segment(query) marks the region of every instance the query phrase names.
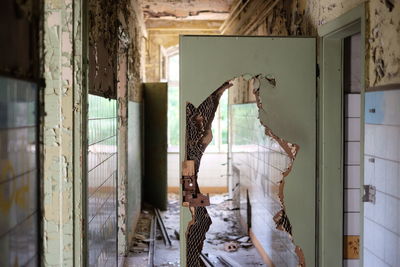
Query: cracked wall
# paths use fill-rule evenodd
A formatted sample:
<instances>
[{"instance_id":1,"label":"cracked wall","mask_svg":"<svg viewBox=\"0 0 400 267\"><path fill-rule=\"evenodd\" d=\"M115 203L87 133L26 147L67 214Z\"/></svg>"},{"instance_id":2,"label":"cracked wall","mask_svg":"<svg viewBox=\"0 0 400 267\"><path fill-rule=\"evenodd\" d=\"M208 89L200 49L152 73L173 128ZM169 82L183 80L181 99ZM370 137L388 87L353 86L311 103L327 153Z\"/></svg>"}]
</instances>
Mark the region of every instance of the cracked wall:
<instances>
[{"instance_id":1,"label":"cracked wall","mask_svg":"<svg viewBox=\"0 0 400 267\"><path fill-rule=\"evenodd\" d=\"M128 150L132 150L133 142L128 142L128 118L130 102L142 102L142 89L141 84L144 78L144 42L146 35L141 9L138 1L112 1L94 0L89 2L89 44L90 66L89 75L90 83L89 92L106 98L113 98L118 100L118 160L119 164L118 173L118 245L120 254L125 256L133 234L133 229L139 215L140 201L130 201L138 198L128 193L135 191L131 188L138 185L137 181L141 179L140 171L131 177L128 172L128 163L132 154L128 154ZM139 139L141 133L134 133ZM135 131L141 127L131 127ZM139 151L139 148L134 148Z\"/></svg>"},{"instance_id":2,"label":"cracked wall","mask_svg":"<svg viewBox=\"0 0 400 267\"><path fill-rule=\"evenodd\" d=\"M142 93L140 85L144 78L144 40L146 36L146 32L142 15L141 8L138 1L130 1L126 0L117 2L102 0L93 0L89 2L89 19L90 29L89 33L90 57L90 69L89 73L92 84L89 92L95 94L105 97L112 98L116 98L116 85L118 81L118 58L120 45L126 45L128 55L127 72L127 82L130 100L137 102L141 102Z\"/></svg>"},{"instance_id":3,"label":"cracked wall","mask_svg":"<svg viewBox=\"0 0 400 267\"><path fill-rule=\"evenodd\" d=\"M146 20L148 18L186 19L217 19L215 18L224 19L228 15L230 7L233 1L234 0L206 0L184 1L180 0L176 1L163 0L159 1L149 0L143 0L142 4Z\"/></svg>"},{"instance_id":4,"label":"cracked wall","mask_svg":"<svg viewBox=\"0 0 400 267\"><path fill-rule=\"evenodd\" d=\"M222 22L217 20L203 21L182 21L160 20L147 20L146 22L148 33L148 37L146 41L146 66L145 70L146 74L146 82L158 82L167 78L164 73L166 72L164 63L166 55L164 50L179 45L179 35L188 35L192 34L205 35L215 35L219 33L218 28L221 26Z\"/></svg>"},{"instance_id":5,"label":"cracked wall","mask_svg":"<svg viewBox=\"0 0 400 267\"><path fill-rule=\"evenodd\" d=\"M369 65L368 73L369 81L367 84L372 87L394 83L400 83L400 3L397 1L382 0L380 1L376 0L374 1L370 1L369 8L369 30L367 34L368 63Z\"/></svg>"},{"instance_id":6,"label":"cracked wall","mask_svg":"<svg viewBox=\"0 0 400 267\"><path fill-rule=\"evenodd\" d=\"M128 97L135 101L141 101L140 84L144 74L143 67L142 38L144 31L136 1L121 1L117 2L101 1L89 1L87 10L80 10L83 4L78 0L65 1L45 0L44 5L43 49L44 79L46 86L44 90L43 131L43 202L43 266L64 266L81 265L85 260L83 236L84 211L82 207L86 201L81 198L85 182L79 177L86 177L85 149L86 145L86 111L87 92L86 82L90 80L89 92L107 98L116 98L118 85L126 87L126 91L122 92L120 100L122 105L119 118L121 131L121 140L126 140L127 115ZM126 251L127 241L126 228L126 206L121 212L122 251ZM118 53L121 46L128 46L123 52L127 59L125 64L120 64L122 56ZM89 36L83 36L85 32L85 11L88 11ZM126 176L121 175L121 188L128 186ZM85 53L88 49L89 57L89 70L87 69ZM121 195L121 203L126 205L126 195ZM127 149L122 151L122 157L127 157ZM126 163L121 166L121 171L126 172ZM89 77L85 76L89 71Z\"/></svg>"},{"instance_id":7,"label":"cracked wall","mask_svg":"<svg viewBox=\"0 0 400 267\"><path fill-rule=\"evenodd\" d=\"M74 178L83 176L80 172L83 164L80 156L82 152L80 144L82 137L80 131L83 121L81 116L82 108L83 83L82 54L82 25L81 10L78 1L44 1L44 20L43 39L44 53L43 62L44 66L43 73L45 84L44 94L43 141L42 159L43 163L43 196L42 200L43 210L43 248L42 265L47 266L71 266L81 262L82 232L82 208L81 199L79 194L74 198L74 190L82 191L82 181ZM74 210L76 215L74 219Z\"/></svg>"},{"instance_id":8,"label":"cracked wall","mask_svg":"<svg viewBox=\"0 0 400 267\"><path fill-rule=\"evenodd\" d=\"M232 15L237 13L233 11L230 18L231 22L222 26L222 31L225 34L237 34L283 36L316 35L317 27L326 23L334 19L356 7L362 3L366 2L367 6L366 37L365 66L366 73L365 79L367 87L378 86L400 82L400 4L395 1L385 0L372 0L368 1L360 0L324 0L320 1L314 0L285 0L281 1L269 1L270 4L275 4L275 7L267 12L261 13L256 11L264 4L254 1L249 1L235 19L232 19ZM243 29L249 28L248 24L254 25L253 30L245 32ZM258 19L259 15L263 17L263 21Z\"/></svg>"}]
</instances>

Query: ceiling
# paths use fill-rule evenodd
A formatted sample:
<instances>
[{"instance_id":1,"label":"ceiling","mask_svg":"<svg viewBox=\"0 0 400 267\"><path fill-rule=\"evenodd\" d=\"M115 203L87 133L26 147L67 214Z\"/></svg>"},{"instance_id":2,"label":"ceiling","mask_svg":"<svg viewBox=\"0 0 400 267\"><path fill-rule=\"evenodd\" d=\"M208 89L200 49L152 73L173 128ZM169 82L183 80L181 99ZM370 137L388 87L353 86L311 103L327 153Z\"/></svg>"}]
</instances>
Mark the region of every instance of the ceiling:
<instances>
[{"instance_id":1,"label":"ceiling","mask_svg":"<svg viewBox=\"0 0 400 267\"><path fill-rule=\"evenodd\" d=\"M156 20L160 19L165 20L174 20L178 21L193 20L224 20L228 17L231 6L234 0L142 0L142 5L145 20Z\"/></svg>"}]
</instances>

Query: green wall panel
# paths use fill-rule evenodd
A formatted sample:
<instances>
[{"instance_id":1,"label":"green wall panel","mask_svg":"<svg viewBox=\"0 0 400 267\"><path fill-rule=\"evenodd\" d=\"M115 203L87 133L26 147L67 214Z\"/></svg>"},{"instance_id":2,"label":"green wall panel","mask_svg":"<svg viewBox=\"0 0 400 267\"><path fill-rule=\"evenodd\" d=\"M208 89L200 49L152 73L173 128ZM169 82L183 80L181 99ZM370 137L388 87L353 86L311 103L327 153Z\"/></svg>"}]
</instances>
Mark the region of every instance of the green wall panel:
<instances>
[{"instance_id":1,"label":"green wall panel","mask_svg":"<svg viewBox=\"0 0 400 267\"><path fill-rule=\"evenodd\" d=\"M144 127L145 159L144 164L145 168L143 184L144 193L144 200L154 206L166 211L167 205L167 119L167 83L144 83Z\"/></svg>"},{"instance_id":2,"label":"green wall panel","mask_svg":"<svg viewBox=\"0 0 400 267\"><path fill-rule=\"evenodd\" d=\"M129 242L131 240L134 234L134 228L140 215L141 207L141 193L143 170L143 163L142 158L143 150L142 143L143 137L142 133L143 109L143 104L129 101L128 106L128 176L128 194L127 198L128 212L127 220L128 238Z\"/></svg>"}]
</instances>

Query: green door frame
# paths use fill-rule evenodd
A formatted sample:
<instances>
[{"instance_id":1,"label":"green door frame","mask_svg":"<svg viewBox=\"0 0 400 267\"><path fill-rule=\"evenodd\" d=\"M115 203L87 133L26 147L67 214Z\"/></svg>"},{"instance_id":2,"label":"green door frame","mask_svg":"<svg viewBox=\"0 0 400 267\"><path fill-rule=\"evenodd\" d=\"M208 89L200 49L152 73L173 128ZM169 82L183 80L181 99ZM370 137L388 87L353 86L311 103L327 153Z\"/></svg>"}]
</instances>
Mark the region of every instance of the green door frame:
<instances>
[{"instance_id":1,"label":"green door frame","mask_svg":"<svg viewBox=\"0 0 400 267\"><path fill-rule=\"evenodd\" d=\"M319 177L318 195L319 199L319 246L318 250L319 260L319 266L342 266L343 258L343 137L343 101L344 95L342 86L343 66L342 60L343 56L343 39L356 33L361 33L361 40L365 39L365 31L366 3L362 4L339 17L319 27L318 32L320 39L320 51L319 64L321 68L321 75L319 83L319 134L318 139L319 149L318 153L319 161L318 173ZM364 110L365 74L365 57L361 57L361 110ZM364 144L364 115L361 111L361 144ZM363 160L360 160L361 176L361 186L363 183ZM365 54L365 43L361 41L361 49ZM363 217L362 204L359 217ZM362 233L362 222L360 218L360 233ZM360 159L363 154L363 146L361 146Z\"/></svg>"}]
</instances>

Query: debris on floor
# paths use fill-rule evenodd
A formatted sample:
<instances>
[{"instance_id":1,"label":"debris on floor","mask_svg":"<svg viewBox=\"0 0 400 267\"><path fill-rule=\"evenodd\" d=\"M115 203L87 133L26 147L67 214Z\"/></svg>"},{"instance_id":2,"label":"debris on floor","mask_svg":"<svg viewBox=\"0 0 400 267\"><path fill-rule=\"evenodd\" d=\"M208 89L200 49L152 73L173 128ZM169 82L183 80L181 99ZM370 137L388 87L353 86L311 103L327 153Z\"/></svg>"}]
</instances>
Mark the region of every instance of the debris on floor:
<instances>
[{"instance_id":1,"label":"debris on floor","mask_svg":"<svg viewBox=\"0 0 400 267\"><path fill-rule=\"evenodd\" d=\"M233 252L237 251L239 247L237 242L231 241L232 242L228 242L224 244L224 250L228 252Z\"/></svg>"},{"instance_id":2,"label":"debris on floor","mask_svg":"<svg viewBox=\"0 0 400 267\"><path fill-rule=\"evenodd\" d=\"M170 193L168 196L168 211L157 211L147 205L142 211L136 230L133 245L125 262L125 266L144 267L149 267L149 260L150 242L154 239L153 267L180 267L180 261L179 241L180 237L179 231L180 227L180 213L179 195ZM207 234L202 253L212 265L216 267L231 266L267 266L263 262L261 257L252 243L250 237L243 232L235 216L235 212L232 208L232 204L226 195L222 194L210 195L211 205L207 208L213 222ZM151 239L151 222L153 217L156 223L157 219L156 213L158 213L165 227L165 231L157 224L155 235ZM163 232L169 236L171 245L166 245L163 236Z\"/></svg>"},{"instance_id":3,"label":"debris on floor","mask_svg":"<svg viewBox=\"0 0 400 267\"><path fill-rule=\"evenodd\" d=\"M125 260L125 267L133 266L138 267L148 267L149 257L150 244L151 240L150 236L151 228L151 223L153 216L148 207L147 209L143 209L140 215L136 228L135 235L134 234L133 242L128 255Z\"/></svg>"},{"instance_id":4,"label":"debris on floor","mask_svg":"<svg viewBox=\"0 0 400 267\"><path fill-rule=\"evenodd\" d=\"M222 194L210 195L211 204L207 209L213 222L207 234L207 238L204 244L203 253L215 267L219 267L226 266L226 263L221 262L221 259L228 259L228 261L235 262L241 266L267 266L262 260L256 249L247 235L243 233L235 216L235 212L232 208L232 204L227 195ZM170 247L165 246L159 226L157 229L157 234L159 237L155 242L155 248L154 265L157 267L162 267L166 266L171 267L179 266L179 210L179 195L175 194L168 194L168 210L160 213L172 243ZM229 252L225 251L224 246L228 243L236 244L236 250Z\"/></svg>"}]
</instances>

